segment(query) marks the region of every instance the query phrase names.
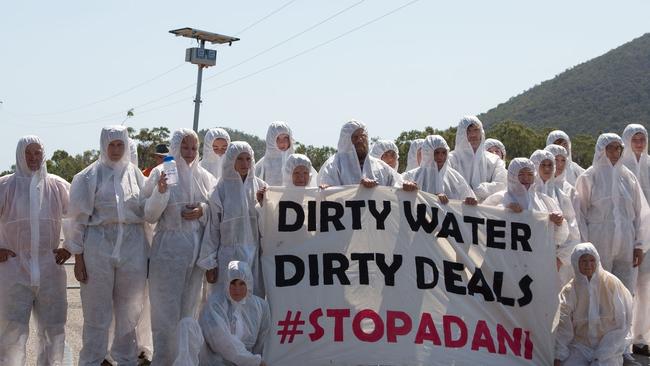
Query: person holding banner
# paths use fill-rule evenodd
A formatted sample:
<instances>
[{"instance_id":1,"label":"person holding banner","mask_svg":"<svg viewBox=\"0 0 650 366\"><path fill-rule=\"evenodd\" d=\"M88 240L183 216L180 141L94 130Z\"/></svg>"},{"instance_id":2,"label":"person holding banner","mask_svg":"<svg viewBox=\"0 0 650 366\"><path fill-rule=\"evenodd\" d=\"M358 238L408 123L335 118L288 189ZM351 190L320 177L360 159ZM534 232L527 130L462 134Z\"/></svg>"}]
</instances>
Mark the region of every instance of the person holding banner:
<instances>
[{"instance_id":1,"label":"person holding banner","mask_svg":"<svg viewBox=\"0 0 650 366\"><path fill-rule=\"evenodd\" d=\"M547 146L552 144L559 145L565 148L568 154L567 162L565 169L565 175L566 179L570 184L575 185L578 177L586 170L572 160L572 156L571 143L569 136L563 131L559 130L551 131L547 137L546 144Z\"/></svg>"},{"instance_id":2,"label":"person holding banner","mask_svg":"<svg viewBox=\"0 0 650 366\"><path fill-rule=\"evenodd\" d=\"M563 146L552 144L545 147L544 150L548 151L554 155L555 159L555 172L554 181L553 181L557 194L561 192L567 197L568 197L574 207L574 211L576 214L575 209L577 201L577 193L573 184L569 183L566 178L567 171L566 170L566 165L569 160L569 156L567 151Z\"/></svg>"},{"instance_id":3,"label":"person holding banner","mask_svg":"<svg viewBox=\"0 0 650 366\"><path fill-rule=\"evenodd\" d=\"M270 124L267 131L266 140L266 148L265 155L255 164L255 175L264 181L269 185L276 186L281 186L283 182L283 178L284 166L288 156L294 152L294 141L291 130L287 123L281 121L277 121Z\"/></svg>"},{"instance_id":4,"label":"person holding banner","mask_svg":"<svg viewBox=\"0 0 650 366\"><path fill-rule=\"evenodd\" d=\"M460 173L449 166L447 158L449 150L449 147L445 139L439 135L429 135L425 140L421 147L422 155L422 159L420 167L414 169L404 173L403 178L405 182L409 181L415 183L420 190L437 195L442 204L447 204L449 199L462 200L467 204L472 205L476 205L477 201L472 190Z\"/></svg>"},{"instance_id":5,"label":"person holding banner","mask_svg":"<svg viewBox=\"0 0 650 366\"><path fill-rule=\"evenodd\" d=\"M231 261L236 260L247 262L251 268L257 284L255 288L250 284L250 290L260 296L264 295L263 285L259 263L259 240L258 213L256 209L256 200L261 201L264 195L267 185L263 180L254 175L255 169L254 152L248 143L240 141L231 143L227 150L223 168L223 174L209 198L210 222L204 233L200 256L197 265L206 270L206 278L208 282L214 284L220 279L217 290L226 290L228 285L225 281L228 265ZM214 288L209 292L215 292Z\"/></svg>"},{"instance_id":6,"label":"person holding banner","mask_svg":"<svg viewBox=\"0 0 650 366\"><path fill-rule=\"evenodd\" d=\"M399 167L399 150L394 142L389 140L379 140L374 143L370 152L370 155L375 158L382 160L394 170L397 171Z\"/></svg>"},{"instance_id":7,"label":"person holding banner","mask_svg":"<svg viewBox=\"0 0 650 366\"><path fill-rule=\"evenodd\" d=\"M379 159L373 157L368 154L368 133L365 124L359 121L351 120L343 125L341 129L337 153L322 166L318 176L318 184L323 188L331 186L356 185L360 184L368 189L378 185L387 186L393 186L400 183L400 176L389 166Z\"/></svg>"},{"instance_id":8,"label":"person holding banner","mask_svg":"<svg viewBox=\"0 0 650 366\"><path fill-rule=\"evenodd\" d=\"M162 166L156 167L147 181L142 194L146 197L145 218L149 223L156 223L150 261L149 282L151 306L151 320L154 348L152 365L171 365L175 358L175 330L181 318L196 315L200 296L203 271L195 265L198 255L205 227L208 222L207 203L209 192L216 183L213 175L200 166L197 152L199 143L197 133L188 129L180 129L173 132L170 145L170 152L177 164L178 182L169 186Z\"/></svg>"},{"instance_id":9,"label":"person holding banner","mask_svg":"<svg viewBox=\"0 0 650 366\"><path fill-rule=\"evenodd\" d=\"M316 175L315 171L312 167L312 163L308 157L302 154L291 154L287 159L284 169L283 182L283 187L316 187Z\"/></svg>"},{"instance_id":10,"label":"person holding banner","mask_svg":"<svg viewBox=\"0 0 650 366\"><path fill-rule=\"evenodd\" d=\"M75 276L81 284L81 299L84 319L82 340L83 344L79 357L79 365L98 365L108 358L109 330L114 317L115 328L109 357L120 364L136 364L138 357L136 338L136 327L144 306L147 272L148 240L145 232L142 190L145 184L144 176L138 168L129 161L127 128L123 126L110 126L102 129L100 140L100 159L74 176L71 187L69 215L71 222L66 231L65 246L75 257Z\"/></svg>"},{"instance_id":11,"label":"person holding banner","mask_svg":"<svg viewBox=\"0 0 650 366\"><path fill-rule=\"evenodd\" d=\"M421 158L422 160L421 149L423 142L424 144L424 139L415 139L410 142L409 149L407 157L407 165L405 171L405 173L420 166Z\"/></svg>"},{"instance_id":12,"label":"person holding banner","mask_svg":"<svg viewBox=\"0 0 650 366\"><path fill-rule=\"evenodd\" d=\"M632 296L620 280L602 267L599 254L593 244L587 242L576 245L571 256L571 263L574 270L574 277L560 292L560 317L556 332L555 355L554 366L594 365L605 366L623 365L623 354L627 347L632 319Z\"/></svg>"},{"instance_id":13,"label":"person holding banner","mask_svg":"<svg viewBox=\"0 0 650 366\"><path fill-rule=\"evenodd\" d=\"M47 172L43 142L37 136L29 135L19 139L16 149L16 172L0 178L0 365L26 365L26 346L29 334L30 316L35 321L38 347L38 365L62 364L64 355L65 326L67 313L66 272L61 265L71 256L70 252L59 247L62 221L69 208L69 183L60 177Z\"/></svg>"},{"instance_id":14,"label":"person holding banner","mask_svg":"<svg viewBox=\"0 0 650 366\"><path fill-rule=\"evenodd\" d=\"M247 263L240 261L232 261L228 263L224 278L227 285L226 291L213 293L200 315L199 320L205 342L200 354L200 365L229 366L267 366L262 358L265 342L270 334L271 323L269 306L266 300L253 294L254 282L251 270Z\"/></svg>"},{"instance_id":15,"label":"person holding banner","mask_svg":"<svg viewBox=\"0 0 650 366\"><path fill-rule=\"evenodd\" d=\"M485 138L485 133L481 121L475 116L466 116L461 119L458 125L456 137L455 148L449 155L450 166L459 172L463 176L474 192L479 202L483 201L490 195L506 188L507 174L504 161L494 154L488 154L485 150L484 144Z\"/></svg>"},{"instance_id":16,"label":"person holding banner","mask_svg":"<svg viewBox=\"0 0 650 366\"><path fill-rule=\"evenodd\" d=\"M573 275L570 259L573 248L580 240L580 235L577 220L571 199L565 195L563 191L557 188L555 181L555 157L551 152L544 150L537 150L531 155L530 160L534 163L536 170L535 184L534 186L536 191L544 194L553 199L555 203L560 209L568 227L568 236L565 242L560 245L558 249L558 255L559 279L562 286L568 282ZM564 149L560 146L554 145L559 148Z\"/></svg>"},{"instance_id":17,"label":"person holding banner","mask_svg":"<svg viewBox=\"0 0 650 366\"><path fill-rule=\"evenodd\" d=\"M225 152L231 140L227 131L222 128L212 128L204 135L203 156L200 162L200 165L209 172L218 180L221 176Z\"/></svg>"},{"instance_id":18,"label":"person holding banner","mask_svg":"<svg viewBox=\"0 0 650 366\"><path fill-rule=\"evenodd\" d=\"M485 142L484 147L486 151L490 152L498 156L501 160L505 161L507 152L505 147L503 143L497 139L489 138L485 140Z\"/></svg>"}]
</instances>

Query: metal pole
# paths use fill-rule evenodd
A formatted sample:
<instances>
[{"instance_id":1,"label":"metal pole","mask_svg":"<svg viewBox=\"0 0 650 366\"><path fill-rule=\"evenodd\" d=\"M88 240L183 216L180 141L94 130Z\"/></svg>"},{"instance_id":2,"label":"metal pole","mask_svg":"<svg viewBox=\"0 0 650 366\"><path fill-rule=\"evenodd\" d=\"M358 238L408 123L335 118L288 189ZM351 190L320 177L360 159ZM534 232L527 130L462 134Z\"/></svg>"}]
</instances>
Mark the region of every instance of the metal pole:
<instances>
[{"instance_id":1,"label":"metal pole","mask_svg":"<svg viewBox=\"0 0 650 366\"><path fill-rule=\"evenodd\" d=\"M197 65L198 67L197 83L196 96L194 102L195 102L194 117L193 126L193 130L198 133L198 127L201 98L202 76L203 65ZM200 40L200 48L205 50L205 40Z\"/></svg>"}]
</instances>

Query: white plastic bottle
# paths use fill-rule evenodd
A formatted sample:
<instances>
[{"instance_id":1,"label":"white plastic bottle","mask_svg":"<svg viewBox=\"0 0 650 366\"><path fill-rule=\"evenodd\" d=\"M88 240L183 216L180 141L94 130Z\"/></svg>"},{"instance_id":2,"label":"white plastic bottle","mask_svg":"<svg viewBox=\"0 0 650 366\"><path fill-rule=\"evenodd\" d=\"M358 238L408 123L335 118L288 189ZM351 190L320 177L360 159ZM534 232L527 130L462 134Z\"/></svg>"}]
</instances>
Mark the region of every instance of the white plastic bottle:
<instances>
[{"instance_id":1,"label":"white plastic bottle","mask_svg":"<svg viewBox=\"0 0 650 366\"><path fill-rule=\"evenodd\" d=\"M172 186L178 184L178 173L176 163L174 160L173 156L166 156L163 161L163 170L166 176L166 181L168 186Z\"/></svg>"}]
</instances>

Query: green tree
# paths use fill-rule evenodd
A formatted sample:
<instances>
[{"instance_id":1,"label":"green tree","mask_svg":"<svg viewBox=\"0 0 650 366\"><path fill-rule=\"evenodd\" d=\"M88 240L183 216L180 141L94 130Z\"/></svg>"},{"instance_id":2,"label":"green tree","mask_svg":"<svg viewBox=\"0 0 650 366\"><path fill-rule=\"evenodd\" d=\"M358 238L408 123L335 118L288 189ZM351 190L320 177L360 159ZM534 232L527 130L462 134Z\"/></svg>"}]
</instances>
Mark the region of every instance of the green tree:
<instances>
[{"instance_id":1,"label":"green tree","mask_svg":"<svg viewBox=\"0 0 650 366\"><path fill-rule=\"evenodd\" d=\"M47 160L46 164L48 172L54 174L58 175L69 182L71 182L75 174L82 170L93 162L99 158L99 151L95 150L87 150L82 154L78 154L73 156L63 150L55 150L51 159Z\"/></svg>"},{"instance_id":2,"label":"green tree","mask_svg":"<svg viewBox=\"0 0 650 366\"><path fill-rule=\"evenodd\" d=\"M506 146L507 154L507 162L513 158L518 157L529 157L535 150L545 148L546 135L539 133L533 129L521 123L513 121L505 121L493 125L486 133L486 137L498 139Z\"/></svg>"},{"instance_id":3,"label":"green tree","mask_svg":"<svg viewBox=\"0 0 650 366\"><path fill-rule=\"evenodd\" d=\"M166 127L145 128L140 129L138 133L136 133L134 128L128 127L129 137L139 142L137 148L138 152L138 163L140 170L155 164L152 154L155 152L156 145L163 143L167 143L170 135L170 130Z\"/></svg>"},{"instance_id":4,"label":"green tree","mask_svg":"<svg viewBox=\"0 0 650 366\"><path fill-rule=\"evenodd\" d=\"M586 168L592 165L593 157L595 149L596 140L593 136L584 134L579 134L571 139L572 147L572 160L574 161L584 168Z\"/></svg>"},{"instance_id":5,"label":"green tree","mask_svg":"<svg viewBox=\"0 0 650 366\"><path fill-rule=\"evenodd\" d=\"M335 154L337 150L335 148L328 146L324 146L318 147L311 145L304 145L296 141L296 147L295 152L297 153L306 155L310 160L314 169L318 171L326 160L331 156Z\"/></svg>"}]
</instances>

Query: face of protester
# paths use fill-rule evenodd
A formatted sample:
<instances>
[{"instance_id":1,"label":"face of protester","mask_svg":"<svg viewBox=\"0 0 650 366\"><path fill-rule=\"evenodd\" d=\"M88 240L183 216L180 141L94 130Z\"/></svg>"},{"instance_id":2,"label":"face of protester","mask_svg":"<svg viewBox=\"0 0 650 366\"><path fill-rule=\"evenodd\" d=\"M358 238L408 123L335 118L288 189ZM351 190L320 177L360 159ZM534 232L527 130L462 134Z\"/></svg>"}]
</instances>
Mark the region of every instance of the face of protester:
<instances>
[{"instance_id":1,"label":"face of protester","mask_svg":"<svg viewBox=\"0 0 650 366\"><path fill-rule=\"evenodd\" d=\"M181 156L189 166L195 159L197 155L198 151L198 141L193 135L188 135L183 138L180 149Z\"/></svg>"},{"instance_id":2,"label":"face of protester","mask_svg":"<svg viewBox=\"0 0 650 366\"><path fill-rule=\"evenodd\" d=\"M605 151L607 157L614 166L617 163L621 156L622 155L623 147L620 143L615 141L616 142L612 142L606 146Z\"/></svg>"},{"instance_id":3,"label":"face of protester","mask_svg":"<svg viewBox=\"0 0 650 366\"><path fill-rule=\"evenodd\" d=\"M486 150L492 153L497 155L498 156L503 160L503 155L501 149L495 146L493 146Z\"/></svg>"},{"instance_id":4,"label":"face of protester","mask_svg":"<svg viewBox=\"0 0 650 366\"><path fill-rule=\"evenodd\" d=\"M556 168L555 175L556 177L562 174L565 168L566 164L566 159L565 157L561 155L557 155L555 158Z\"/></svg>"},{"instance_id":5,"label":"face of protester","mask_svg":"<svg viewBox=\"0 0 650 366\"><path fill-rule=\"evenodd\" d=\"M302 165L294 168L292 174L292 181L294 185L294 186L301 187L307 186L309 182L310 176L310 171L307 166L303 166Z\"/></svg>"},{"instance_id":6,"label":"face of protester","mask_svg":"<svg viewBox=\"0 0 650 366\"><path fill-rule=\"evenodd\" d=\"M234 167L241 177L244 178L248 175L251 166L252 160L252 159L250 154L246 152L242 152L236 158Z\"/></svg>"},{"instance_id":7,"label":"face of protester","mask_svg":"<svg viewBox=\"0 0 650 366\"><path fill-rule=\"evenodd\" d=\"M30 143L25 149L25 157L28 168L32 171L37 171L40 169L43 159L43 150L40 144L34 143Z\"/></svg>"},{"instance_id":8,"label":"face of protester","mask_svg":"<svg viewBox=\"0 0 650 366\"><path fill-rule=\"evenodd\" d=\"M123 141L121 140L113 140L108 144L107 149L107 154L110 160L114 162L116 162L120 161L125 151L125 145Z\"/></svg>"},{"instance_id":9,"label":"face of protester","mask_svg":"<svg viewBox=\"0 0 650 366\"><path fill-rule=\"evenodd\" d=\"M239 279L235 279L230 282L229 289L230 296L234 301L238 302L242 300L246 297L247 291L247 286L245 282Z\"/></svg>"},{"instance_id":10,"label":"face of protester","mask_svg":"<svg viewBox=\"0 0 650 366\"><path fill-rule=\"evenodd\" d=\"M559 145L563 147L568 151L569 151L569 144L567 140L563 139L558 139L554 141L555 146L556 145Z\"/></svg>"},{"instance_id":11,"label":"face of protester","mask_svg":"<svg viewBox=\"0 0 650 366\"><path fill-rule=\"evenodd\" d=\"M531 187L534 182L534 175L533 171L527 168L524 168L519 171L518 176L519 181L527 190Z\"/></svg>"},{"instance_id":12,"label":"face of protester","mask_svg":"<svg viewBox=\"0 0 650 366\"><path fill-rule=\"evenodd\" d=\"M363 159L367 156L368 150L368 136L363 128L359 128L353 133L351 137L351 141L355 148L357 155L361 161Z\"/></svg>"},{"instance_id":13,"label":"face of protester","mask_svg":"<svg viewBox=\"0 0 650 366\"><path fill-rule=\"evenodd\" d=\"M227 140L226 140L222 138L218 138L214 140L212 144L212 148L215 154L219 156L223 156L227 150L228 144Z\"/></svg>"},{"instance_id":14,"label":"face of protester","mask_svg":"<svg viewBox=\"0 0 650 366\"><path fill-rule=\"evenodd\" d=\"M540 178L544 181L542 182L546 182L553 177L553 162L550 160L544 160L540 163L539 168L539 172Z\"/></svg>"},{"instance_id":15,"label":"face of protester","mask_svg":"<svg viewBox=\"0 0 650 366\"><path fill-rule=\"evenodd\" d=\"M276 140L276 144L277 148L281 151L285 151L289 149L291 145L291 143L290 138L288 134L281 134L277 136Z\"/></svg>"},{"instance_id":16,"label":"face of protester","mask_svg":"<svg viewBox=\"0 0 650 366\"><path fill-rule=\"evenodd\" d=\"M436 162L438 170L442 169L447 159L448 153L447 149L441 148L439 148L434 150L434 161Z\"/></svg>"},{"instance_id":17,"label":"face of protester","mask_svg":"<svg viewBox=\"0 0 650 366\"><path fill-rule=\"evenodd\" d=\"M645 153L647 145L647 139L645 134L641 132L634 134L631 140L631 148L632 150L635 154L637 158L638 160L642 154Z\"/></svg>"},{"instance_id":18,"label":"face of protester","mask_svg":"<svg viewBox=\"0 0 650 366\"><path fill-rule=\"evenodd\" d=\"M382 154L381 159L383 161L387 164L394 169L396 169L397 165L397 156L396 152L392 150L388 150Z\"/></svg>"},{"instance_id":19,"label":"face of protester","mask_svg":"<svg viewBox=\"0 0 650 366\"><path fill-rule=\"evenodd\" d=\"M467 137L468 141L475 152L477 150L481 143L481 129L478 125L474 124L471 124L467 129Z\"/></svg>"},{"instance_id":20,"label":"face of protester","mask_svg":"<svg viewBox=\"0 0 650 366\"><path fill-rule=\"evenodd\" d=\"M585 276L590 280L596 269L597 265L596 260L594 256L590 254L585 254L580 257L578 262L579 272Z\"/></svg>"}]
</instances>

